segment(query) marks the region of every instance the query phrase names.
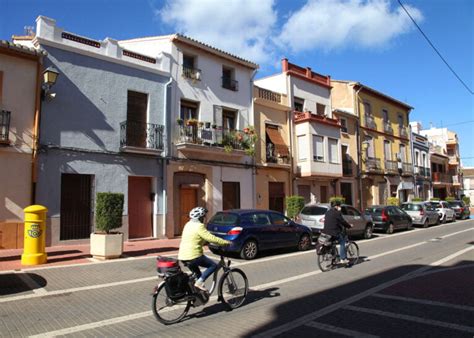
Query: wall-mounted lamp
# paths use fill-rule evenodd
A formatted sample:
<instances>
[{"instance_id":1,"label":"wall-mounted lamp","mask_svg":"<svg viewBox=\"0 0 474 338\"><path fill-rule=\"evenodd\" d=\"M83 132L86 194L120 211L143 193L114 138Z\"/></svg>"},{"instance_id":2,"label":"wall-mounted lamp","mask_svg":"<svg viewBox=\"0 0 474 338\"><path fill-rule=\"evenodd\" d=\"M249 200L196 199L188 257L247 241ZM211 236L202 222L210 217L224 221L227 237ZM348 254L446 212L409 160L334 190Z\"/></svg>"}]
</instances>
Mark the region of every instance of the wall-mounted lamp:
<instances>
[{"instance_id":1,"label":"wall-mounted lamp","mask_svg":"<svg viewBox=\"0 0 474 338\"><path fill-rule=\"evenodd\" d=\"M54 67L50 66L43 73L43 79L44 81L42 85L42 99L48 98L51 99L55 97L57 93L50 93L50 91L51 87L55 84L59 73Z\"/></svg>"}]
</instances>

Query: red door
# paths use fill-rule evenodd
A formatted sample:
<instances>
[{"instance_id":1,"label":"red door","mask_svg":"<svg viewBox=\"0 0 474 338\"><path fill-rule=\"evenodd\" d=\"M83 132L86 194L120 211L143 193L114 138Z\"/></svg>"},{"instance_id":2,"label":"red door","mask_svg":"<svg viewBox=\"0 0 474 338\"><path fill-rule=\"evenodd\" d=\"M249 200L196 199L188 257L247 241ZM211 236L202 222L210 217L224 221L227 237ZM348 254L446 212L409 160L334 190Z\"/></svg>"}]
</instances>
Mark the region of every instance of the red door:
<instances>
[{"instance_id":1,"label":"red door","mask_svg":"<svg viewBox=\"0 0 474 338\"><path fill-rule=\"evenodd\" d=\"M152 237L152 211L151 188L151 178L147 177L134 177L130 176L128 182L128 204L129 226L129 238L137 238Z\"/></svg>"},{"instance_id":2,"label":"red door","mask_svg":"<svg viewBox=\"0 0 474 338\"><path fill-rule=\"evenodd\" d=\"M185 224L189 221L189 213L193 208L197 206L197 189L192 187L180 187L180 221L179 225L175 230L175 235L181 235L183 229Z\"/></svg>"}]
</instances>

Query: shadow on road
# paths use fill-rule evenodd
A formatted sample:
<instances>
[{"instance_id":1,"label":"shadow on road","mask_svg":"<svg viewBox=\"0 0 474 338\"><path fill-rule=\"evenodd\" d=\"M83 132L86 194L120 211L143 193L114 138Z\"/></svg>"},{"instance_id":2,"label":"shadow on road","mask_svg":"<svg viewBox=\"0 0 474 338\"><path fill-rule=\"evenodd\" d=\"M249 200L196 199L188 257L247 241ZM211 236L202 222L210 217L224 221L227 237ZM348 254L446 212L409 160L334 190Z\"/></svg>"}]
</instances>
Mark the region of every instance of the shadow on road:
<instances>
[{"instance_id":1,"label":"shadow on road","mask_svg":"<svg viewBox=\"0 0 474 338\"><path fill-rule=\"evenodd\" d=\"M25 292L31 291L37 288L41 288L47 285L47 281L41 276L34 273L10 273L6 274L0 274L0 296L2 296ZM34 287L30 286L34 285Z\"/></svg>"}]
</instances>

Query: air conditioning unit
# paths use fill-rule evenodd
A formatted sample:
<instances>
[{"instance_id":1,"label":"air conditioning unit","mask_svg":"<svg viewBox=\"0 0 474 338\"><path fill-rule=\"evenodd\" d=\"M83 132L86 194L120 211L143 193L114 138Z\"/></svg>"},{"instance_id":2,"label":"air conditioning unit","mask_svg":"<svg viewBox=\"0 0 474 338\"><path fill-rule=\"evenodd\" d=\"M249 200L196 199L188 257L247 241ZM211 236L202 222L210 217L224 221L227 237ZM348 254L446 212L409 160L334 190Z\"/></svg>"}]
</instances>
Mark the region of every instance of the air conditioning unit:
<instances>
[{"instance_id":1,"label":"air conditioning unit","mask_svg":"<svg viewBox=\"0 0 474 338\"><path fill-rule=\"evenodd\" d=\"M201 73L200 71L196 71L194 74L194 79L197 80L201 80Z\"/></svg>"}]
</instances>

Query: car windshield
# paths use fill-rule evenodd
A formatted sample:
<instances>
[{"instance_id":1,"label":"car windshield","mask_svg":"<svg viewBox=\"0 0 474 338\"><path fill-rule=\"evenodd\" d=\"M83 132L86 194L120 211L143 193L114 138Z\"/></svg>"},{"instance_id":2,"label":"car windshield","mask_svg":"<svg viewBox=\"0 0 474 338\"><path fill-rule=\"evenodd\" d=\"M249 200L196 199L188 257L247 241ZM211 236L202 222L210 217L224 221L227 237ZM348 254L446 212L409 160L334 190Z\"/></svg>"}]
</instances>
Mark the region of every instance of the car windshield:
<instances>
[{"instance_id":1,"label":"car windshield","mask_svg":"<svg viewBox=\"0 0 474 338\"><path fill-rule=\"evenodd\" d=\"M368 214L375 214L377 215L382 213L383 208L379 207L369 207L365 209L365 213Z\"/></svg>"},{"instance_id":2,"label":"car windshield","mask_svg":"<svg viewBox=\"0 0 474 338\"><path fill-rule=\"evenodd\" d=\"M317 216L318 215L324 215L328 209L324 207L318 206L307 206L302 209L301 213L305 215Z\"/></svg>"},{"instance_id":3,"label":"car windshield","mask_svg":"<svg viewBox=\"0 0 474 338\"><path fill-rule=\"evenodd\" d=\"M442 208L442 207L441 203L437 202L431 202L430 205L435 208Z\"/></svg>"},{"instance_id":4,"label":"car windshield","mask_svg":"<svg viewBox=\"0 0 474 338\"><path fill-rule=\"evenodd\" d=\"M209 222L210 223L218 225L233 225L237 223L238 219L238 215L230 213L225 213L221 212L223 213L218 213L211 218Z\"/></svg>"},{"instance_id":5,"label":"car windshield","mask_svg":"<svg viewBox=\"0 0 474 338\"><path fill-rule=\"evenodd\" d=\"M422 208L423 207L419 204L415 204L407 203L409 204L404 204L402 205L402 209L406 211L420 211Z\"/></svg>"},{"instance_id":6,"label":"car windshield","mask_svg":"<svg viewBox=\"0 0 474 338\"><path fill-rule=\"evenodd\" d=\"M449 202L449 205L452 207L462 207L462 203L457 201L452 201L454 202Z\"/></svg>"}]
</instances>

